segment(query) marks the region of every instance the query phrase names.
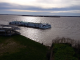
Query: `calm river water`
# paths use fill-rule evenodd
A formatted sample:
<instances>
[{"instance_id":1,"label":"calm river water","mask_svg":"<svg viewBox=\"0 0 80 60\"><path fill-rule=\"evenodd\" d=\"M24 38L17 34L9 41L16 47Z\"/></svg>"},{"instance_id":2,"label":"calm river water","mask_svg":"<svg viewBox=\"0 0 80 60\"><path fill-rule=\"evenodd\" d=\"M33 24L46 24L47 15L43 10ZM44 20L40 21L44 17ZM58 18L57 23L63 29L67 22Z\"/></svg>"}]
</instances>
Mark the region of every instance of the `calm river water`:
<instances>
[{"instance_id":1,"label":"calm river water","mask_svg":"<svg viewBox=\"0 0 80 60\"><path fill-rule=\"evenodd\" d=\"M20 27L21 29L20 31L22 36L23 34L24 36L29 38L33 40L44 44L45 45L51 45L53 39L55 39L57 37L63 37L75 39L77 41L79 41L80 39L80 17L36 17L22 16L7 15L0 15L0 24L9 24L9 22L14 21L19 21L32 22L41 23L39 22L43 23L47 23L51 24L51 29L47 29L45 30L30 28L24 27Z\"/></svg>"}]
</instances>

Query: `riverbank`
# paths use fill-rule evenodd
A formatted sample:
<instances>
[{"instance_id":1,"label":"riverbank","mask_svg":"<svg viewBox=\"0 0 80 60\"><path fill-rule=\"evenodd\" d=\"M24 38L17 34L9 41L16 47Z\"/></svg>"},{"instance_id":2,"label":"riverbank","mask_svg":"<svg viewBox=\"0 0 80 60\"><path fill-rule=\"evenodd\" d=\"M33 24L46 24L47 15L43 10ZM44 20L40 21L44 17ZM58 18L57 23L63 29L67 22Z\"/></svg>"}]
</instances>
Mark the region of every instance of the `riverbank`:
<instances>
[{"instance_id":1,"label":"riverbank","mask_svg":"<svg viewBox=\"0 0 80 60\"><path fill-rule=\"evenodd\" d=\"M12 14L0 14L1 15L9 15L20 16L25 16L36 17L54 17L58 18L63 17L80 17L80 16L63 16L53 15L55 16L51 15L50 16L48 15L24 15Z\"/></svg>"},{"instance_id":2,"label":"riverbank","mask_svg":"<svg viewBox=\"0 0 80 60\"><path fill-rule=\"evenodd\" d=\"M0 36L0 60L47 60L47 57L46 57L48 49L47 47L41 44L30 39L20 35L18 35L9 37Z\"/></svg>"},{"instance_id":3,"label":"riverbank","mask_svg":"<svg viewBox=\"0 0 80 60\"><path fill-rule=\"evenodd\" d=\"M44 46L44 45L34 41L21 35L16 35L14 36L0 36L0 60L65 60L63 59L68 60L79 60L80 58L80 53L79 55L80 51L80 48L78 48L80 47L76 48L72 45L75 43L71 41L75 41L74 40L67 38L60 38L54 39L54 40L51 47ZM68 41L69 39L69 43Z\"/></svg>"},{"instance_id":4,"label":"riverbank","mask_svg":"<svg viewBox=\"0 0 80 60\"><path fill-rule=\"evenodd\" d=\"M76 50L75 52L74 48L72 48L70 44L66 44L60 43L62 44L56 43L54 44L53 45L52 56L52 60L78 60L78 57L76 55Z\"/></svg>"},{"instance_id":5,"label":"riverbank","mask_svg":"<svg viewBox=\"0 0 80 60\"><path fill-rule=\"evenodd\" d=\"M50 50L50 60L80 60L80 44L78 43L77 45L76 41L73 40L75 39L66 38L62 37L64 38L57 38L53 40Z\"/></svg>"}]
</instances>

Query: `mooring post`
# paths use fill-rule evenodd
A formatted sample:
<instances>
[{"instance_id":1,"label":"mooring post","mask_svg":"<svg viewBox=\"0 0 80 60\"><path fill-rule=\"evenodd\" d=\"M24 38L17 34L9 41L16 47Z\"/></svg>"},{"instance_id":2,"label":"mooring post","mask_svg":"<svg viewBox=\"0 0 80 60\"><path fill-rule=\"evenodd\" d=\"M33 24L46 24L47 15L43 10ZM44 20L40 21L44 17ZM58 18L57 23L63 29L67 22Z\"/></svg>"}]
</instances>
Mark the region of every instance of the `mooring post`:
<instances>
[{"instance_id":1,"label":"mooring post","mask_svg":"<svg viewBox=\"0 0 80 60\"><path fill-rule=\"evenodd\" d=\"M6 30L5 32L5 37L6 35Z\"/></svg>"}]
</instances>

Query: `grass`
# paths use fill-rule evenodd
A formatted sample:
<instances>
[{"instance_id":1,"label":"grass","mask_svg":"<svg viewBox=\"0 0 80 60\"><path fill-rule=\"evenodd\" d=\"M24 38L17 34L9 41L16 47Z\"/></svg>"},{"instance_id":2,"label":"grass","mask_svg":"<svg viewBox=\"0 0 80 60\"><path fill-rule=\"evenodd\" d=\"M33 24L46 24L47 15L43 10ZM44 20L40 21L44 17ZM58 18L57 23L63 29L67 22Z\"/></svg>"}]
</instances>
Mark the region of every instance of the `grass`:
<instances>
[{"instance_id":1,"label":"grass","mask_svg":"<svg viewBox=\"0 0 80 60\"><path fill-rule=\"evenodd\" d=\"M54 43L53 46L53 54L54 60L78 60L77 56L76 58L75 56L75 52L73 48L68 44L63 44L65 43L62 44L58 43Z\"/></svg>"},{"instance_id":2,"label":"grass","mask_svg":"<svg viewBox=\"0 0 80 60\"><path fill-rule=\"evenodd\" d=\"M37 42L34 41L30 39L20 35L12 36L11 37L4 37L4 36L0 36L0 46L3 48L0 48L1 51L0 52L2 55L0 56L0 60L47 60L47 57L46 57L47 51L48 51L47 47ZM2 51L2 52L1 52Z\"/></svg>"},{"instance_id":3,"label":"grass","mask_svg":"<svg viewBox=\"0 0 80 60\"><path fill-rule=\"evenodd\" d=\"M80 44L78 48L74 48L74 49L76 53L76 55L75 55L78 59L79 60L80 60Z\"/></svg>"}]
</instances>

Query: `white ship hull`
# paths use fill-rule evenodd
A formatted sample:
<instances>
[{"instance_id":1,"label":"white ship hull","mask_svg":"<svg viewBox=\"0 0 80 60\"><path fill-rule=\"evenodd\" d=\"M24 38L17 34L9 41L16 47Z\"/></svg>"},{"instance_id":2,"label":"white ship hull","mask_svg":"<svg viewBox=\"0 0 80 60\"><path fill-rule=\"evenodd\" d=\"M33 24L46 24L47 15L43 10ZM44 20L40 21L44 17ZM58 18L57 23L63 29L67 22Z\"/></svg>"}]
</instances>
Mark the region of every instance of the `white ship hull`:
<instances>
[{"instance_id":1,"label":"white ship hull","mask_svg":"<svg viewBox=\"0 0 80 60\"><path fill-rule=\"evenodd\" d=\"M13 21L8 24L13 25L21 26L30 27L42 29L46 29L51 28L51 25L49 24L45 24L39 23L27 22L17 21Z\"/></svg>"}]
</instances>

